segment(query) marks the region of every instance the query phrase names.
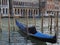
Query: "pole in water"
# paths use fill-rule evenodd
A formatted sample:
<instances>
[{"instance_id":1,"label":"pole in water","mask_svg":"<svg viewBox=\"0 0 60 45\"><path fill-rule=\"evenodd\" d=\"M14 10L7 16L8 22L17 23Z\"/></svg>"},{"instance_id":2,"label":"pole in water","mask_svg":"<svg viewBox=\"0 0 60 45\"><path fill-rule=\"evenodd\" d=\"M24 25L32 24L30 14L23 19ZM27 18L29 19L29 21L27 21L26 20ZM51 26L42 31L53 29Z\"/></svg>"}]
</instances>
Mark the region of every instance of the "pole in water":
<instances>
[{"instance_id":1,"label":"pole in water","mask_svg":"<svg viewBox=\"0 0 60 45\"><path fill-rule=\"evenodd\" d=\"M57 30L55 30L57 37L58 35L58 29L59 31L58 26L58 13L60 12L56 11L56 28L55 29Z\"/></svg>"},{"instance_id":2,"label":"pole in water","mask_svg":"<svg viewBox=\"0 0 60 45\"><path fill-rule=\"evenodd\" d=\"M1 20L2 13L0 16L0 32L2 32L2 18Z\"/></svg>"},{"instance_id":3,"label":"pole in water","mask_svg":"<svg viewBox=\"0 0 60 45\"><path fill-rule=\"evenodd\" d=\"M9 44L10 42L10 13L9 16L8 21L8 25L9 35Z\"/></svg>"},{"instance_id":4,"label":"pole in water","mask_svg":"<svg viewBox=\"0 0 60 45\"><path fill-rule=\"evenodd\" d=\"M32 15L33 13L32 17L33 15L33 23L36 28L36 24L35 13L36 13L34 9L33 9L32 13L33 11Z\"/></svg>"},{"instance_id":5,"label":"pole in water","mask_svg":"<svg viewBox=\"0 0 60 45\"><path fill-rule=\"evenodd\" d=\"M43 21L44 17L43 14L44 10L42 10L42 14L41 21L41 31L43 34L43 23L44 19Z\"/></svg>"},{"instance_id":6,"label":"pole in water","mask_svg":"<svg viewBox=\"0 0 60 45\"><path fill-rule=\"evenodd\" d=\"M52 15L50 15L51 20L50 23L51 21L50 30L50 34L52 34Z\"/></svg>"},{"instance_id":7,"label":"pole in water","mask_svg":"<svg viewBox=\"0 0 60 45\"><path fill-rule=\"evenodd\" d=\"M9 35L8 33L9 37L9 45L10 45L10 14L12 17L12 7L13 3L12 5L12 0L9 0L9 10L8 21L8 25Z\"/></svg>"},{"instance_id":8,"label":"pole in water","mask_svg":"<svg viewBox=\"0 0 60 45\"><path fill-rule=\"evenodd\" d=\"M13 31L15 31L15 13L14 11L13 21ZM15 12L15 9L13 9L14 10Z\"/></svg>"}]
</instances>

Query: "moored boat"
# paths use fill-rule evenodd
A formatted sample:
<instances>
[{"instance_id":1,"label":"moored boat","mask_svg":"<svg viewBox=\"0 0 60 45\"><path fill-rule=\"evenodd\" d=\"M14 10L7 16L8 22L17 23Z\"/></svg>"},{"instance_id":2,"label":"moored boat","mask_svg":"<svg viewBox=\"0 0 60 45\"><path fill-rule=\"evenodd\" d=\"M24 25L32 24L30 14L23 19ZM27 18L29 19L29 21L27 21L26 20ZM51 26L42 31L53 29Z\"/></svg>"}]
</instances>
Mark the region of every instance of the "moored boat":
<instances>
[{"instance_id":1,"label":"moored boat","mask_svg":"<svg viewBox=\"0 0 60 45\"><path fill-rule=\"evenodd\" d=\"M32 26L28 27L28 30L27 29L26 25L25 25L21 23L16 20L15 19L16 23L17 27L18 26L21 31L27 34L32 37L36 38L44 42L56 43L57 41L56 33L54 36L52 36L47 34L43 34L43 33L37 31L35 26ZM28 31L28 33L26 32Z\"/></svg>"}]
</instances>

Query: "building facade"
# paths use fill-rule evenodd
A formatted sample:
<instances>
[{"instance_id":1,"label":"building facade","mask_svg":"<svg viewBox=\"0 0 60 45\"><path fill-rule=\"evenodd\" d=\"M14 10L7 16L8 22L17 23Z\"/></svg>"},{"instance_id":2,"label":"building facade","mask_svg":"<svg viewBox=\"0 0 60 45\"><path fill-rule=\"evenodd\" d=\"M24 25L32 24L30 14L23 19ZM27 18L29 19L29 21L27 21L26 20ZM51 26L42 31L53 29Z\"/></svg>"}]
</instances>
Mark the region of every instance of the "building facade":
<instances>
[{"instance_id":1,"label":"building facade","mask_svg":"<svg viewBox=\"0 0 60 45\"><path fill-rule=\"evenodd\" d=\"M45 10L46 8L45 12L45 16L50 16L48 14L54 15L54 11L59 11L60 9L60 1L58 0L48 0L46 1L46 5Z\"/></svg>"},{"instance_id":2,"label":"building facade","mask_svg":"<svg viewBox=\"0 0 60 45\"><path fill-rule=\"evenodd\" d=\"M38 0L38 2L34 1L26 1L28 0L24 1L25 0L21 1L23 0L12 0L12 4L13 12L12 10L13 14L15 14L17 16L25 16L27 12L28 14L28 16L34 16L32 15L39 16L40 16L39 12L40 14L39 9L44 9L43 8L39 8L39 2ZM58 0L44 0L40 1L44 3L41 3L40 2L40 6L44 7L45 8L44 12L45 12L45 16L49 16L47 14L49 13L54 14L53 10L60 10L60 1ZM2 16L8 16L9 12L9 0L0 0L0 14L2 14ZM45 4L44 1L45 1L47 3ZM45 7L43 6L45 5L46 6ZM40 10L40 11L41 11L42 10Z\"/></svg>"},{"instance_id":3,"label":"building facade","mask_svg":"<svg viewBox=\"0 0 60 45\"><path fill-rule=\"evenodd\" d=\"M8 16L9 10L9 0L0 0L0 16L2 13L2 16Z\"/></svg>"},{"instance_id":4,"label":"building facade","mask_svg":"<svg viewBox=\"0 0 60 45\"><path fill-rule=\"evenodd\" d=\"M18 0L12 0L13 3L12 4L13 12L12 10L13 14L15 14L17 16L25 16L25 13L28 13L29 16L35 15L38 16L39 14L39 12L38 3L32 2L28 2L30 1L26 2ZM0 0L0 14L2 14L2 16L8 16L9 12L9 0Z\"/></svg>"},{"instance_id":5,"label":"building facade","mask_svg":"<svg viewBox=\"0 0 60 45\"><path fill-rule=\"evenodd\" d=\"M38 3L28 2L15 1L13 1L13 6L14 10L13 10L16 16L25 16L27 14L29 16L34 16L32 15L39 16L39 10Z\"/></svg>"}]
</instances>

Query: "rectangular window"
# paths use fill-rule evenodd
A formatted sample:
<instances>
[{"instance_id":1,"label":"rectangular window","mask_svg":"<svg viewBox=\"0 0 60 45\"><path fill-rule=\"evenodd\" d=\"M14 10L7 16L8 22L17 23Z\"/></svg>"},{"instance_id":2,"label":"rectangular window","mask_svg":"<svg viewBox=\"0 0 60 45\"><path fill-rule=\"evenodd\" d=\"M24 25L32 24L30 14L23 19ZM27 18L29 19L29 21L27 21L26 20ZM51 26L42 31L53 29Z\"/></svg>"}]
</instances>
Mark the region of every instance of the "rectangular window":
<instances>
[{"instance_id":1,"label":"rectangular window","mask_svg":"<svg viewBox=\"0 0 60 45\"><path fill-rule=\"evenodd\" d=\"M2 0L2 5L7 5L7 0Z\"/></svg>"}]
</instances>

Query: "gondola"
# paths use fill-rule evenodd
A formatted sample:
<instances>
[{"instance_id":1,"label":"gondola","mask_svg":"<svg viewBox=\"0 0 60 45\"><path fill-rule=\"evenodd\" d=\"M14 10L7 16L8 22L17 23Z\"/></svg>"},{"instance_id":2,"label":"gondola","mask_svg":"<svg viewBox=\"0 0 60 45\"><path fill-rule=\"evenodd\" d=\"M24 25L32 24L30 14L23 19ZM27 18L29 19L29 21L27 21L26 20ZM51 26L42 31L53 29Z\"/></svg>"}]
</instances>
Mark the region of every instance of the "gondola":
<instances>
[{"instance_id":1,"label":"gondola","mask_svg":"<svg viewBox=\"0 0 60 45\"><path fill-rule=\"evenodd\" d=\"M47 34L43 34L43 33L37 31L35 26L32 26L28 27L28 35L32 37L36 38L44 42L55 43L57 42L57 39L56 34L53 36ZM16 20L15 19L17 27L23 32L27 34L27 29L26 25L25 25L21 23Z\"/></svg>"}]
</instances>

